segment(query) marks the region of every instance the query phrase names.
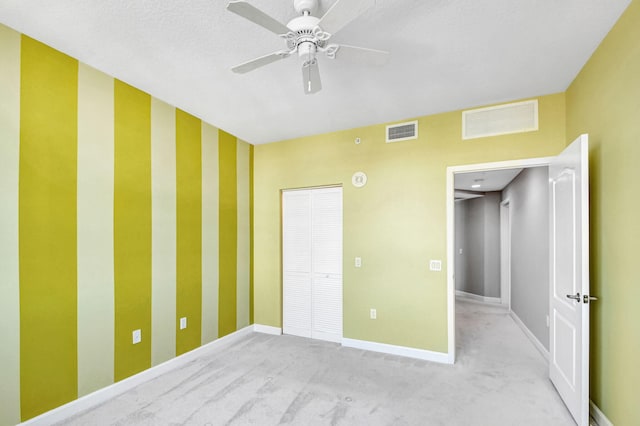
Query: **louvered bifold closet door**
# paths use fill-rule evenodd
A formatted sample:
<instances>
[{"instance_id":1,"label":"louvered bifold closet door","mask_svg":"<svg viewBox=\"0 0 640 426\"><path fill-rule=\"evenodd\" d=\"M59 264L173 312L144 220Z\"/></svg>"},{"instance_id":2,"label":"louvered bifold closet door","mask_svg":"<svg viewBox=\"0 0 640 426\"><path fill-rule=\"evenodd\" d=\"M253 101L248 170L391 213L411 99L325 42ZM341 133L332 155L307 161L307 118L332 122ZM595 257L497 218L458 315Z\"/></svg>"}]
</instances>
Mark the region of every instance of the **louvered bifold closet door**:
<instances>
[{"instance_id":1,"label":"louvered bifold closet door","mask_svg":"<svg viewBox=\"0 0 640 426\"><path fill-rule=\"evenodd\" d=\"M342 338L342 324L343 320L342 303L342 187L305 190L285 191L282 196L283 214L283 333L339 342Z\"/></svg>"},{"instance_id":2,"label":"louvered bifold closet door","mask_svg":"<svg viewBox=\"0 0 640 426\"><path fill-rule=\"evenodd\" d=\"M311 337L312 322L311 259L311 195L309 191L285 191L282 196L283 218L283 333L305 337Z\"/></svg>"},{"instance_id":3,"label":"louvered bifold closet door","mask_svg":"<svg viewBox=\"0 0 640 426\"><path fill-rule=\"evenodd\" d=\"M343 312L342 293L342 237L343 233L342 218L342 187L313 190L312 195L312 221L311 225L312 269L312 338L340 342L342 338L342 316Z\"/></svg>"}]
</instances>

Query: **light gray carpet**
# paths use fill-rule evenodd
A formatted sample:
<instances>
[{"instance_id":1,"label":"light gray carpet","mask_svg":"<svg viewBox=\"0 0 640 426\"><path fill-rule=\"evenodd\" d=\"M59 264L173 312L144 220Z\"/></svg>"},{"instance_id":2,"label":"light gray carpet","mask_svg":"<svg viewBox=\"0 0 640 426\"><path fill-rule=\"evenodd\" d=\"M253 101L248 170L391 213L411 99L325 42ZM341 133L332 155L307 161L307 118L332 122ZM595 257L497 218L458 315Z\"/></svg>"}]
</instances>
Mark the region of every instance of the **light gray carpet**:
<instances>
[{"instance_id":1,"label":"light gray carpet","mask_svg":"<svg viewBox=\"0 0 640 426\"><path fill-rule=\"evenodd\" d=\"M547 377L547 367L542 357L504 310L500 308L465 302L457 302L458 357L455 365L450 366L342 347L336 344L289 336L250 335L222 352L208 355L64 422L71 425L274 425L278 424L321 425L575 425Z\"/></svg>"}]
</instances>

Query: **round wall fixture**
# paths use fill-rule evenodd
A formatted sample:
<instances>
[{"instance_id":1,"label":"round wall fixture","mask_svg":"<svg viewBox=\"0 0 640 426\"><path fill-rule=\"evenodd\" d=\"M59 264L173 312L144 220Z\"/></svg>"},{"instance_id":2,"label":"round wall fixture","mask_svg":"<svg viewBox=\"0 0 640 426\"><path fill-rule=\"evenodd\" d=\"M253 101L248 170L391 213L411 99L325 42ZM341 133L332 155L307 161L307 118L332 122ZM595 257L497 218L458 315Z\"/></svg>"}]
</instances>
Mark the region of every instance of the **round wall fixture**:
<instances>
[{"instance_id":1,"label":"round wall fixture","mask_svg":"<svg viewBox=\"0 0 640 426\"><path fill-rule=\"evenodd\" d=\"M359 188L364 186L367 182L367 175L363 172L357 172L353 174L352 178L352 182L353 186Z\"/></svg>"}]
</instances>

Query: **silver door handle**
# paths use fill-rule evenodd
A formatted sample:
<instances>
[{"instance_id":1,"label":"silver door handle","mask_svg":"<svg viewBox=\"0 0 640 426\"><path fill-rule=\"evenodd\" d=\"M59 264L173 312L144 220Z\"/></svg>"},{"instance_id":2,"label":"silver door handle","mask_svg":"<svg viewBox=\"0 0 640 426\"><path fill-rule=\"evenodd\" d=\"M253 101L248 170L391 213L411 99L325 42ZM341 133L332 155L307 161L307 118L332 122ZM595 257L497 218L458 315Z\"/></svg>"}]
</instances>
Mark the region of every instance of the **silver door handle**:
<instances>
[{"instance_id":1,"label":"silver door handle","mask_svg":"<svg viewBox=\"0 0 640 426\"><path fill-rule=\"evenodd\" d=\"M583 303L587 304L588 303L591 301L597 301L598 299L599 298L587 295L583 295Z\"/></svg>"},{"instance_id":2,"label":"silver door handle","mask_svg":"<svg viewBox=\"0 0 640 426\"><path fill-rule=\"evenodd\" d=\"M576 293L575 295L566 295L567 298L572 299L579 302L581 301L581 298L580 293Z\"/></svg>"}]
</instances>

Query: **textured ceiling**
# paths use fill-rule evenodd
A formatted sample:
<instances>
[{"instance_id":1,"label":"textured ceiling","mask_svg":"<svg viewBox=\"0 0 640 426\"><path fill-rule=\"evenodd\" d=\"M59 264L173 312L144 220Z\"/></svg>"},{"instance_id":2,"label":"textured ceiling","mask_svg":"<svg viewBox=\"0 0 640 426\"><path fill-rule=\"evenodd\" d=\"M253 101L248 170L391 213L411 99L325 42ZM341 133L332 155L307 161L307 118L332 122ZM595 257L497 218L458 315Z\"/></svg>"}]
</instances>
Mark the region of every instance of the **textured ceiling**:
<instances>
[{"instance_id":1,"label":"textured ceiling","mask_svg":"<svg viewBox=\"0 0 640 426\"><path fill-rule=\"evenodd\" d=\"M512 169L497 170L463 173L456 173L454 177L454 187L456 190L477 191L484 192L497 191L501 191L524 169L520 168L514 168ZM473 184L480 184L480 188L472 188Z\"/></svg>"},{"instance_id":2,"label":"textured ceiling","mask_svg":"<svg viewBox=\"0 0 640 426\"><path fill-rule=\"evenodd\" d=\"M283 48L283 41L273 34L225 10L225 0L93 0L0 0L0 22L55 48L201 118L249 142L257 144L557 92L565 90L631 0L377 0L376 5L332 38L333 42L391 51L389 63L379 68L320 58L323 91L304 96L298 60L294 56L244 75L233 74L229 69L234 65ZM249 0L252 4L284 23L295 17L292 0ZM335 0L320 0L320 14L324 13Z\"/></svg>"}]
</instances>

